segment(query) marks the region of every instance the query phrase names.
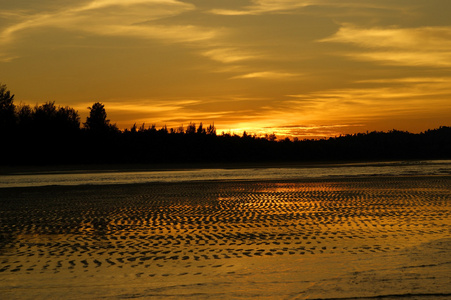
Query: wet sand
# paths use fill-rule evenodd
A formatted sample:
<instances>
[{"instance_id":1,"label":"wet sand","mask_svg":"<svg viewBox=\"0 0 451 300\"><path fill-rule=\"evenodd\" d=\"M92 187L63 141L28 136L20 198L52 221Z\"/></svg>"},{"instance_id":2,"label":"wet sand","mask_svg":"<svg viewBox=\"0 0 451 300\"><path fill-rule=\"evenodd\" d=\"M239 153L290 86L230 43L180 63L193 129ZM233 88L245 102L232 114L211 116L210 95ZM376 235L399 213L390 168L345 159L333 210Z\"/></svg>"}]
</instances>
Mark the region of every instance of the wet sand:
<instances>
[{"instance_id":1,"label":"wet sand","mask_svg":"<svg viewBox=\"0 0 451 300\"><path fill-rule=\"evenodd\" d=\"M451 299L451 176L385 177L275 182L249 182L245 181L137 184L133 185L46 187L0 189L0 295L5 299L149 299L366 299Z\"/></svg>"}]
</instances>

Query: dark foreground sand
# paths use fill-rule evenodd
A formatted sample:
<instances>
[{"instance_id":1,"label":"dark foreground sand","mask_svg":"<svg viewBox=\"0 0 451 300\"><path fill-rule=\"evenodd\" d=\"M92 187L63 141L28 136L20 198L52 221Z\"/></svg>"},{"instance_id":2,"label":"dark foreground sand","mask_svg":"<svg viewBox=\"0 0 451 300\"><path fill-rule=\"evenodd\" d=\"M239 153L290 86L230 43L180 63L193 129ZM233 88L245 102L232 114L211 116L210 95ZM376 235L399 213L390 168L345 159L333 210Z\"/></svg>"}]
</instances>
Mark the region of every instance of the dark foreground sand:
<instances>
[{"instance_id":1,"label":"dark foreground sand","mask_svg":"<svg viewBox=\"0 0 451 300\"><path fill-rule=\"evenodd\" d=\"M0 299L121 299L126 298L241 299L451 299L451 177L418 177L402 178L384 177L284 182L208 182L130 185L22 188L0 189Z\"/></svg>"}]
</instances>

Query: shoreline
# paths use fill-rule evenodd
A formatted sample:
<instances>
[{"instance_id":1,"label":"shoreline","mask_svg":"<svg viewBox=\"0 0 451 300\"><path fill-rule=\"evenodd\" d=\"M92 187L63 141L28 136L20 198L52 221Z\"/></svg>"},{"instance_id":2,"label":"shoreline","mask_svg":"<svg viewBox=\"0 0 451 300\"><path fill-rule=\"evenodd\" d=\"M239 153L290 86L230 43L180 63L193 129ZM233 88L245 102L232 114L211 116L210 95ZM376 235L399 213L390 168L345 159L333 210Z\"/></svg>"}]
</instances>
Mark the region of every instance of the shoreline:
<instances>
[{"instance_id":1,"label":"shoreline","mask_svg":"<svg viewBox=\"0 0 451 300\"><path fill-rule=\"evenodd\" d=\"M363 161L359 160L351 161L308 161L304 162L300 161L272 162L233 162L229 163L225 162L211 163L181 163L137 164L84 164L62 165L32 165L0 166L0 176L9 175L29 175L54 174L100 173L131 172L151 172L174 171L196 170L207 169L222 169L226 170L241 169L304 168L344 167L354 166L356 167L363 166L387 166L399 164L416 164L440 162L446 161L451 163L451 160L439 159L424 160L410 159L403 160L400 159L396 160L379 160Z\"/></svg>"},{"instance_id":2,"label":"shoreline","mask_svg":"<svg viewBox=\"0 0 451 300\"><path fill-rule=\"evenodd\" d=\"M56 184L38 185L20 186L0 187L0 192L5 191L43 189L47 189L50 193L52 190L79 189L101 190L111 188L116 188L129 189L161 186L160 187L182 186L197 185L201 186L206 185L239 184L294 184L333 183L351 183L357 181L369 182L383 180L389 181L396 180L402 181L419 180L423 179L426 180L434 179L441 180L448 180L451 175L441 175L373 175L341 176L319 177L309 177L290 179L208 179L196 180L174 181L156 181L142 182L93 184L86 183L82 184Z\"/></svg>"}]
</instances>

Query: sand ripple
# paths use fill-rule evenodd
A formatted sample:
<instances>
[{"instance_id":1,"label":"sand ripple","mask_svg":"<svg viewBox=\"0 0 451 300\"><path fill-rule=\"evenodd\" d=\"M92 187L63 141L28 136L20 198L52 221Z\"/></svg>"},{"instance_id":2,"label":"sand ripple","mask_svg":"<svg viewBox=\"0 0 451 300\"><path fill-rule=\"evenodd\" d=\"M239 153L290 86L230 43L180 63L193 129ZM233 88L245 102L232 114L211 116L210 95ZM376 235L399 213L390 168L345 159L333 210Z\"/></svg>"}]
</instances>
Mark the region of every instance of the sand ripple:
<instances>
[{"instance_id":1,"label":"sand ripple","mask_svg":"<svg viewBox=\"0 0 451 300\"><path fill-rule=\"evenodd\" d=\"M63 278L86 283L86 278L98 278L102 280L146 279L146 283L176 282L182 280L187 287L198 282L200 277L222 276L226 278L241 278L244 267L270 258L283 257L284 261L297 262L304 258L334 257L334 255L382 255L447 238L450 232L451 194L451 177L386 178L360 178L340 180L310 180L299 182L195 182L191 183L106 186L49 187L0 190L1 201L0 222L0 275L6 292L14 278L53 278L58 274ZM144 295L168 296L165 292L153 290ZM449 244L444 244L445 250L450 251Z\"/></svg>"}]
</instances>

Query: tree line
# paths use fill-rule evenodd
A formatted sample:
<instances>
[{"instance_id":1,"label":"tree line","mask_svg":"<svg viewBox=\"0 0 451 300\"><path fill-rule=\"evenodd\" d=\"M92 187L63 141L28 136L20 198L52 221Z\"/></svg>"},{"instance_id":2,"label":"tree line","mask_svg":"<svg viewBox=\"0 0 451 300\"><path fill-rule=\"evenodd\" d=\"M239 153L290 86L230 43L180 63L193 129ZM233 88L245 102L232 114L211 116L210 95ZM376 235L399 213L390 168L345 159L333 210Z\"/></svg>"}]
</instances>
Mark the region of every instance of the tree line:
<instances>
[{"instance_id":1,"label":"tree line","mask_svg":"<svg viewBox=\"0 0 451 300\"><path fill-rule=\"evenodd\" d=\"M85 122L81 122L79 112L68 106L57 106L53 101L32 107L28 105L15 105L14 96L5 85L0 84L0 165L13 165L38 164L43 165L60 164L121 163L181 163L212 162L262 162L372 160L413 159L451 159L451 127L444 126L417 134L397 130L352 134L318 140L280 140L273 134L260 137L244 132L242 136L228 133L217 134L215 126L191 123L186 127L173 128L139 125L133 125L130 129L120 130L107 119L107 114L103 103L95 102L89 109L89 114Z\"/></svg>"}]
</instances>

